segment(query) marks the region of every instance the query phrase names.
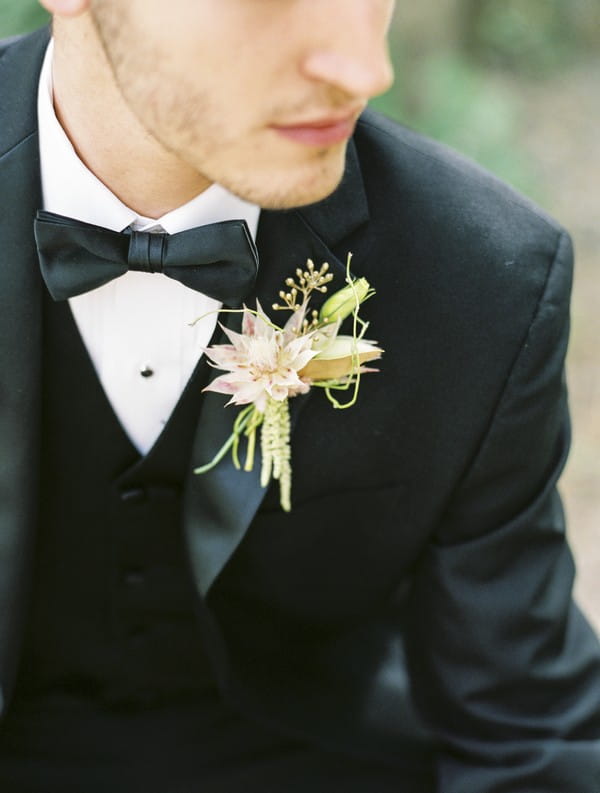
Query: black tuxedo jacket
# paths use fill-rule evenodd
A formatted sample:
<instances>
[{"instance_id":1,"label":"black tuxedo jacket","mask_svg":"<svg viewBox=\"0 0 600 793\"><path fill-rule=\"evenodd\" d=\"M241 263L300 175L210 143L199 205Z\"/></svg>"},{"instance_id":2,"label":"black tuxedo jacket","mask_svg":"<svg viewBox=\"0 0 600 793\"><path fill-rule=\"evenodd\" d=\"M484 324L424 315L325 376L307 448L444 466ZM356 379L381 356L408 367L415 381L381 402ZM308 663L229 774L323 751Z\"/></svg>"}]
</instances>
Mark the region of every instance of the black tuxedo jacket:
<instances>
[{"instance_id":1,"label":"black tuxedo jacket","mask_svg":"<svg viewBox=\"0 0 600 793\"><path fill-rule=\"evenodd\" d=\"M227 460L201 478L190 474L184 510L190 562L205 609L203 626L224 695L254 717L332 747L379 757L400 769L417 758L436 763L439 790L445 793L597 793L600 788L600 667L597 641L570 600L573 570L555 485L567 453L569 434L563 366L567 341L571 256L569 238L551 219L496 180L449 151L369 112L359 121L341 187L327 200L301 210L262 213L258 237L261 266L256 295L269 306L286 278L309 257L330 263L342 281L347 252L352 251L354 274L365 276L378 292L363 308L373 337L386 349L378 373L363 378L357 406L347 411L334 411L320 391L293 400L293 512L281 513L276 489L261 490L257 473L237 472ZM0 677L4 699L8 697L16 669L36 523L39 432L42 284L31 227L40 199L35 103L39 68L48 34L44 32L10 45L0 59ZM230 431L234 408L223 409L224 397L210 393L204 399L190 467L209 461Z\"/></svg>"}]
</instances>

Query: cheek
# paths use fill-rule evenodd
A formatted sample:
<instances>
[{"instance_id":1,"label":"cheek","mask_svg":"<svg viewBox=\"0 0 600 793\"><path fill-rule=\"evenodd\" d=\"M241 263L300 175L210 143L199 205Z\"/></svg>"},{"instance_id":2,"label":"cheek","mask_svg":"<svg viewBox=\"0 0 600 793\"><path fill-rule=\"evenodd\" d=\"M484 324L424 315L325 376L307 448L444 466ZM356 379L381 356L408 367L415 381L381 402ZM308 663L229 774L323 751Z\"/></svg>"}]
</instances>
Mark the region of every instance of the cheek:
<instances>
[{"instance_id":1,"label":"cheek","mask_svg":"<svg viewBox=\"0 0 600 793\"><path fill-rule=\"evenodd\" d=\"M130 31L141 44L140 48L132 47L130 56L125 55L129 74L145 94L136 103L135 92L127 91L130 101L139 105L144 101L180 116L195 115L185 106L191 103L205 107L211 117L207 120L210 125L218 123L217 115L232 128L257 128L273 120L273 109L288 106L299 91L296 86L292 33L297 24L291 16L289 3L281 0L172 0L168 15L165 10L168 4L160 3L160 10L131 20ZM177 102L183 102L184 106L177 112ZM180 6L179 12L171 8Z\"/></svg>"},{"instance_id":2,"label":"cheek","mask_svg":"<svg viewBox=\"0 0 600 793\"><path fill-rule=\"evenodd\" d=\"M189 60L202 75L204 83L220 93L223 102L235 103L241 115L249 117L260 115L262 110L282 103L278 97L285 97L294 90L295 76L299 74L292 35L294 25L289 12L289 4L280 0L232 0L218 0L224 10L217 14L217 21L213 16L206 24L211 33L210 39L203 38L188 49Z\"/></svg>"},{"instance_id":3,"label":"cheek","mask_svg":"<svg viewBox=\"0 0 600 793\"><path fill-rule=\"evenodd\" d=\"M187 57L180 57L176 67L172 72L169 82L173 85L179 80L179 89L174 87L174 91L184 102L202 97L210 113L218 112L223 119L233 126L251 126L259 122L273 102L278 81L261 58L256 57L256 53L244 52L233 58L224 54L221 49L216 50L207 48L200 52L196 49L189 51Z\"/></svg>"}]
</instances>

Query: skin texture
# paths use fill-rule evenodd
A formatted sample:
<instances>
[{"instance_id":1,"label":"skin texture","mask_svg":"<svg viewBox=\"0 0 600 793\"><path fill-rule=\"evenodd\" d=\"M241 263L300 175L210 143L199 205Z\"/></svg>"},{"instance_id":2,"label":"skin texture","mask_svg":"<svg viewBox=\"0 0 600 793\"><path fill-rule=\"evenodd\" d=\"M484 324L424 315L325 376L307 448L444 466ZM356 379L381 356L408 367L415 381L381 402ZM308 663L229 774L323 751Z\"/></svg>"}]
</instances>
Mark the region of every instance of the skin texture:
<instances>
[{"instance_id":1,"label":"skin texture","mask_svg":"<svg viewBox=\"0 0 600 793\"><path fill-rule=\"evenodd\" d=\"M315 143L290 139L281 129L345 118L352 123L369 98L389 88L392 77L386 41L394 0L127 0L43 0L54 16L56 45L54 68L55 103L59 119L83 160L125 203L143 214L158 217L217 182L243 198L268 208L285 208L314 202L332 193L342 177L347 139Z\"/></svg>"}]
</instances>

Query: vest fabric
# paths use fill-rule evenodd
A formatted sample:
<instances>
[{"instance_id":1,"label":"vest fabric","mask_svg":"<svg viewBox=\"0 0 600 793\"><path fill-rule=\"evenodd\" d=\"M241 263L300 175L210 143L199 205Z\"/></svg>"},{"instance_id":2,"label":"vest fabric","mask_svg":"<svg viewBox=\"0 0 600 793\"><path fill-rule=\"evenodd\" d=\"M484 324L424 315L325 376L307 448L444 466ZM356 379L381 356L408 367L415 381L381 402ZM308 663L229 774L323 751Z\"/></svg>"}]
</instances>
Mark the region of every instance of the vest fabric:
<instances>
[{"instance_id":1,"label":"vest fabric","mask_svg":"<svg viewBox=\"0 0 600 793\"><path fill-rule=\"evenodd\" d=\"M147 457L141 458L122 430L106 398L72 320L67 305L59 303L46 308L42 467L39 533L30 622L24 652L19 694L25 696L61 692L117 707L157 705L197 696L213 684L194 613L195 594L185 560L181 521L181 490L206 370L200 363L164 431Z\"/></svg>"},{"instance_id":2,"label":"vest fabric","mask_svg":"<svg viewBox=\"0 0 600 793\"><path fill-rule=\"evenodd\" d=\"M39 528L30 612L14 699L0 726L0 790L4 793L252 793L293 792L398 793L397 771L323 752L305 742L277 734L233 711L219 696L195 611L201 608L184 552L181 515L181 492L208 366L200 362L158 441L146 456L141 459L119 424L97 378L66 303L48 302L45 309L43 441Z\"/></svg>"},{"instance_id":3,"label":"vest fabric","mask_svg":"<svg viewBox=\"0 0 600 793\"><path fill-rule=\"evenodd\" d=\"M44 791L55 773L63 786L73 776L74 791L91 791L89 776L106 778L106 789L118 793L118 780L126 776L128 792L135 778L143 779L147 790L161 770L176 764L192 778L207 746L218 757L220 744L242 745L253 728L222 704L204 647L195 610L199 605L184 551L181 515L181 492L208 367L200 362L162 434L147 456L141 458L117 420L99 382L66 303L47 302L45 307L43 434L39 525L30 612L14 700L0 728L0 789L5 793L22 777L27 789ZM2 778L5 769L12 769L13 778ZM160 747L161 758L151 756Z\"/></svg>"}]
</instances>

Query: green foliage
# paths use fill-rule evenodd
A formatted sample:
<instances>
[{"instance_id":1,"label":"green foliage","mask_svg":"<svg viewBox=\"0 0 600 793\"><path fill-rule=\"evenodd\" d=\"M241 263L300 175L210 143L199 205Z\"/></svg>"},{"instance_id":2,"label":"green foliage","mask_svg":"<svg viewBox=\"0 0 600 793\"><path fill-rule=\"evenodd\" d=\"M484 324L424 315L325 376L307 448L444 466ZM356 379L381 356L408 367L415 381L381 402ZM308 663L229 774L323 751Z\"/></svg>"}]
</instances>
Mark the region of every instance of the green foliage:
<instances>
[{"instance_id":1,"label":"green foliage","mask_svg":"<svg viewBox=\"0 0 600 793\"><path fill-rule=\"evenodd\" d=\"M536 195L536 181L527 159L519 149L517 132L521 108L504 81L495 78L490 71L478 66L464 54L452 50L421 56L409 55L399 42L394 48L396 83L389 92L371 103L374 108L399 121L461 151L524 192Z\"/></svg>"},{"instance_id":2,"label":"green foliage","mask_svg":"<svg viewBox=\"0 0 600 793\"><path fill-rule=\"evenodd\" d=\"M47 23L49 18L47 13L43 10L36 0L0 0L0 38L6 37L33 30Z\"/></svg>"},{"instance_id":3,"label":"green foliage","mask_svg":"<svg viewBox=\"0 0 600 793\"><path fill-rule=\"evenodd\" d=\"M471 50L481 61L498 66L507 67L536 74L551 71L578 54L577 26L578 18L575 12L578 1L567 3L563 0L484 0L471 0L471 11L466 27L469 34Z\"/></svg>"}]
</instances>

